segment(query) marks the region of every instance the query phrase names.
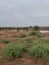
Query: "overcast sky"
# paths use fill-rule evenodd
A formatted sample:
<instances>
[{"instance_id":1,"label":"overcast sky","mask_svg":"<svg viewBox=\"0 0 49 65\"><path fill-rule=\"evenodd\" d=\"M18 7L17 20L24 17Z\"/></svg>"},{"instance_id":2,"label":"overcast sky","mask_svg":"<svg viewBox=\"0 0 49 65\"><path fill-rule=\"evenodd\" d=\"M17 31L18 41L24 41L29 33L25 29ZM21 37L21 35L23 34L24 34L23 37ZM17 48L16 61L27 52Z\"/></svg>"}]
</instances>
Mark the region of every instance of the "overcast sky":
<instances>
[{"instance_id":1,"label":"overcast sky","mask_svg":"<svg viewBox=\"0 0 49 65\"><path fill-rule=\"evenodd\" d=\"M49 0L0 0L0 26L32 26L36 25L45 26L49 26Z\"/></svg>"}]
</instances>

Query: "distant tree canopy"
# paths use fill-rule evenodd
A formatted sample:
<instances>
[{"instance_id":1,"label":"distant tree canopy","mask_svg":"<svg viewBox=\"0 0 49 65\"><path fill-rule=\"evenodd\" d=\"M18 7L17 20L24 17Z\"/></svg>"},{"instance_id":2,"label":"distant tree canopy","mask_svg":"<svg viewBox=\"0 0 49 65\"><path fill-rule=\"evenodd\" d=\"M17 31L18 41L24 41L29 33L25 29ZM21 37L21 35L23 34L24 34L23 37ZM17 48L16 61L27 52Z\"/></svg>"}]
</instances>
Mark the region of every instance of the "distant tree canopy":
<instances>
[{"instance_id":1,"label":"distant tree canopy","mask_svg":"<svg viewBox=\"0 0 49 65\"><path fill-rule=\"evenodd\" d=\"M29 26L29 28L32 28L32 26Z\"/></svg>"},{"instance_id":2,"label":"distant tree canopy","mask_svg":"<svg viewBox=\"0 0 49 65\"><path fill-rule=\"evenodd\" d=\"M39 30L41 28L38 26L34 26L34 30Z\"/></svg>"},{"instance_id":3,"label":"distant tree canopy","mask_svg":"<svg viewBox=\"0 0 49 65\"><path fill-rule=\"evenodd\" d=\"M25 27L22 29L28 31L28 27Z\"/></svg>"}]
</instances>

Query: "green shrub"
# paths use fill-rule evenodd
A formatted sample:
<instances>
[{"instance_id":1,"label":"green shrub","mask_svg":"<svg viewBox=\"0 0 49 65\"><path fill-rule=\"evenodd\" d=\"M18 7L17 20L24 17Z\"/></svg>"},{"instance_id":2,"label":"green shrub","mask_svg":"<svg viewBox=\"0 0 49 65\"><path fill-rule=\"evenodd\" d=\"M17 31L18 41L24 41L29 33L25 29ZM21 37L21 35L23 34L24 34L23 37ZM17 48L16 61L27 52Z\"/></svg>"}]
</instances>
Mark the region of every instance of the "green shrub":
<instances>
[{"instance_id":1,"label":"green shrub","mask_svg":"<svg viewBox=\"0 0 49 65\"><path fill-rule=\"evenodd\" d=\"M26 38L25 37L24 42L28 43L32 43L32 39L30 38Z\"/></svg>"},{"instance_id":2,"label":"green shrub","mask_svg":"<svg viewBox=\"0 0 49 65\"><path fill-rule=\"evenodd\" d=\"M33 31L28 35L37 35L37 31Z\"/></svg>"},{"instance_id":3,"label":"green shrub","mask_svg":"<svg viewBox=\"0 0 49 65\"><path fill-rule=\"evenodd\" d=\"M47 47L46 47L42 45L36 45L32 47L29 51L31 55L35 58L41 58L39 57L43 58L46 58L48 53L47 52Z\"/></svg>"},{"instance_id":4,"label":"green shrub","mask_svg":"<svg viewBox=\"0 0 49 65\"><path fill-rule=\"evenodd\" d=\"M20 57L22 52L25 51L26 51L26 45L24 44L15 43L11 43L7 45L4 50L3 54L3 58L6 59L11 59L13 57Z\"/></svg>"},{"instance_id":5,"label":"green shrub","mask_svg":"<svg viewBox=\"0 0 49 65\"><path fill-rule=\"evenodd\" d=\"M28 35L38 35L40 32L36 30L34 30Z\"/></svg>"},{"instance_id":6,"label":"green shrub","mask_svg":"<svg viewBox=\"0 0 49 65\"><path fill-rule=\"evenodd\" d=\"M22 52L26 52L27 50L27 45L29 44L23 43L22 46Z\"/></svg>"},{"instance_id":7,"label":"green shrub","mask_svg":"<svg viewBox=\"0 0 49 65\"><path fill-rule=\"evenodd\" d=\"M15 44L10 44L6 46L4 50L4 58L8 58L15 57L19 57L21 48L19 48L19 46Z\"/></svg>"},{"instance_id":8,"label":"green shrub","mask_svg":"<svg viewBox=\"0 0 49 65\"><path fill-rule=\"evenodd\" d=\"M44 37L45 35L39 32L38 31L37 37L40 38Z\"/></svg>"},{"instance_id":9,"label":"green shrub","mask_svg":"<svg viewBox=\"0 0 49 65\"><path fill-rule=\"evenodd\" d=\"M38 37L39 38L46 36L45 35L36 30L34 30L28 35L34 35Z\"/></svg>"},{"instance_id":10,"label":"green shrub","mask_svg":"<svg viewBox=\"0 0 49 65\"><path fill-rule=\"evenodd\" d=\"M49 44L44 40L42 38L38 38L35 40L33 40L33 44L36 45L40 44L45 45Z\"/></svg>"},{"instance_id":11,"label":"green shrub","mask_svg":"<svg viewBox=\"0 0 49 65\"><path fill-rule=\"evenodd\" d=\"M0 40L1 43L9 43L11 42L7 39L4 39Z\"/></svg>"},{"instance_id":12,"label":"green shrub","mask_svg":"<svg viewBox=\"0 0 49 65\"><path fill-rule=\"evenodd\" d=\"M22 38L26 37L26 34L20 34L20 38Z\"/></svg>"}]
</instances>

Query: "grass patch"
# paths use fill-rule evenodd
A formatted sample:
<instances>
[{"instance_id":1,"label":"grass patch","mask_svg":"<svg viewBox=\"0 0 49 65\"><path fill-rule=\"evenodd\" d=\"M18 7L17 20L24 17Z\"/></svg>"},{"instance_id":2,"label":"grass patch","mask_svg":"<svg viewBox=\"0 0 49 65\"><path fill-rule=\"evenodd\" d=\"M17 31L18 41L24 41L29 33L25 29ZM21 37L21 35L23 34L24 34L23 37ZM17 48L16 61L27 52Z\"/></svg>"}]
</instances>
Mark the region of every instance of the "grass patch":
<instances>
[{"instance_id":1,"label":"grass patch","mask_svg":"<svg viewBox=\"0 0 49 65\"><path fill-rule=\"evenodd\" d=\"M34 41L30 38L28 37L24 39L24 42L28 43L32 43Z\"/></svg>"},{"instance_id":2,"label":"grass patch","mask_svg":"<svg viewBox=\"0 0 49 65\"><path fill-rule=\"evenodd\" d=\"M28 37L26 35L26 34L20 34L20 38Z\"/></svg>"},{"instance_id":3,"label":"grass patch","mask_svg":"<svg viewBox=\"0 0 49 65\"><path fill-rule=\"evenodd\" d=\"M34 35L38 37L39 38L41 38L45 36L45 35L36 30L34 30L28 35Z\"/></svg>"},{"instance_id":4,"label":"grass patch","mask_svg":"<svg viewBox=\"0 0 49 65\"><path fill-rule=\"evenodd\" d=\"M17 58L20 57L22 52L25 51L26 51L26 45L25 44L17 43L12 43L8 44L4 49L3 56L3 58L7 60L12 58L15 57Z\"/></svg>"},{"instance_id":5,"label":"grass patch","mask_svg":"<svg viewBox=\"0 0 49 65\"><path fill-rule=\"evenodd\" d=\"M1 41L0 39L0 43L9 43L11 42L7 39L2 39Z\"/></svg>"},{"instance_id":6,"label":"grass patch","mask_svg":"<svg viewBox=\"0 0 49 65\"><path fill-rule=\"evenodd\" d=\"M36 45L34 46L29 50L31 55L35 58L41 58L39 57L43 58L46 58L48 54L47 52L47 48L45 46L41 45Z\"/></svg>"},{"instance_id":7,"label":"grass patch","mask_svg":"<svg viewBox=\"0 0 49 65\"><path fill-rule=\"evenodd\" d=\"M44 40L39 38L39 39L33 41L31 40L31 38L25 38L24 40L25 40L23 43L13 42L13 43L7 44L7 46L5 48L3 54L4 59L10 59L10 58L16 57L16 58L20 57L23 52L28 52L32 57L34 57L34 58L40 58L41 57L41 58L46 58L48 56L48 53L49 53L49 47L48 44ZM32 41L32 42L31 41Z\"/></svg>"}]
</instances>

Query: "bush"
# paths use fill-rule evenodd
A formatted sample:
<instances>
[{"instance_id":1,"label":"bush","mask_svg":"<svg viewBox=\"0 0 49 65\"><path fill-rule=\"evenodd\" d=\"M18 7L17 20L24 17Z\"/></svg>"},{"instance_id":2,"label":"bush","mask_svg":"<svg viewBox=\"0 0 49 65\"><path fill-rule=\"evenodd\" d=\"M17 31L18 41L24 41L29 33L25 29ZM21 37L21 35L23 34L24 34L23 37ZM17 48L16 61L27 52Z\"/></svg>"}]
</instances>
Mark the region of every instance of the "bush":
<instances>
[{"instance_id":1,"label":"bush","mask_svg":"<svg viewBox=\"0 0 49 65\"><path fill-rule=\"evenodd\" d=\"M35 30L34 30L28 35L37 35L41 32Z\"/></svg>"},{"instance_id":2,"label":"bush","mask_svg":"<svg viewBox=\"0 0 49 65\"><path fill-rule=\"evenodd\" d=\"M22 38L26 37L26 34L22 34L21 33L20 38Z\"/></svg>"},{"instance_id":3,"label":"bush","mask_svg":"<svg viewBox=\"0 0 49 65\"><path fill-rule=\"evenodd\" d=\"M37 37L40 38L44 37L45 35L39 32L38 31Z\"/></svg>"},{"instance_id":4,"label":"bush","mask_svg":"<svg viewBox=\"0 0 49 65\"><path fill-rule=\"evenodd\" d=\"M29 44L23 43L22 46L22 52L26 52L27 50L27 45Z\"/></svg>"},{"instance_id":5,"label":"bush","mask_svg":"<svg viewBox=\"0 0 49 65\"><path fill-rule=\"evenodd\" d=\"M38 31L34 30L28 35L34 35L38 37L39 38L44 37L44 34L43 34Z\"/></svg>"},{"instance_id":6,"label":"bush","mask_svg":"<svg viewBox=\"0 0 49 65\"><path fill-rule=\"evenodd\" d=\"M28 43L32 43L32 39L30 38L26 38L25 37L24 42Z\"/></svg>"},{"instance_id":7,"label":"bush","mask_svg":"<svg viewBox=\"0 0 49 65\"><path fill-rule=\"evenodd\" d=\"M22 44L17 43L19 44L13 43L11 43L7 45L4 50L3 54L3 58L6 59L11 59L13 57L20 57L22 52L22 51L26 51L26 45Z\"/></svg>"},{"instance_id":8,"label":"bush","mask_svg":"<svg viewBox=\"0 0 49 65\"><path fill-rule=\"evenodd\" d=\"M37 35L37 31L33 31L28 35Z\"/></svg>"},{"instance_id":9,"label":"bush","mask_svg":"<svg viewBox=\"0 0 49 65\"><path fill-rule=\"evenodd\" d=\"M45 46L46 44L47 46L47 42L44 40L40 38L37 39L33 41L34 45L36 45L41 44Z\"/></svg>"},{"instance_id":10,"label":"bush","mask_svg":"<svg viewBox=\"0 0 49 65\"><path fill-rule=\"evenodd\" d=\"M9 43L11 42L7 39L4 39L0 40L1 43Z\"/></svg>"},{"instance_id":11,"label":"bush","mask_svg":"<svg viewBox=\"0 0 49 65\"><path fill-rule=\"evenodd\" d=\"M29 51L34 58L41 58L39 57L43 58L46 58L47 56L47 48L45 46L41 45L36 45L32 47Z\"/></svg>"},{"instance_id":12,"label":"bush","mask_svg":"<svg viewBox=\"0 0 49 65\"><path fill-rule=\"evenodd\" d=\"M19 57L20 56L20 52L21 48L19 48L19 46L15 44L10 44L6 46L4 50L4 58L9 59L7 58L15 57Z\"/></svg>"}]
</instances>

